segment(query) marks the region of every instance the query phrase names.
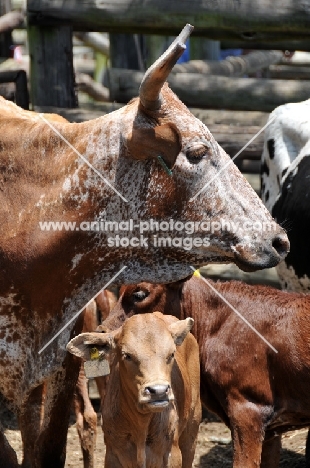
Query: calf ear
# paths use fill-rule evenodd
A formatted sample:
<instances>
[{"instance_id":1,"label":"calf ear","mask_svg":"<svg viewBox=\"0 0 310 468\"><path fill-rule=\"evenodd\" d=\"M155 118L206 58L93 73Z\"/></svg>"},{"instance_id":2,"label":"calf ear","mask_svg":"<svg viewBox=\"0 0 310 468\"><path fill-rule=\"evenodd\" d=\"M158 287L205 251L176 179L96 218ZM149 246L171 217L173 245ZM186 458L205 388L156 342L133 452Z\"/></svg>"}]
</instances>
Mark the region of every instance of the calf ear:
<instances>
[{"instance_id":1,"label":"calf ear","mask_svg":"<svg viewBox=\"0 0 310 468\"><path fill-rule=\"evenodd\" d=\"M194 321L191 317L186 319L177 321L169 325L169 330L176 345L178 346L182 344L185 338L191 329L193 325Z\"/></svg>"},{"instance_id":2,"label":"calf ear","mask_svg":"<svg viewBox=\"0 0 310 468\"><path fill-rule=\"evenodd\" d=\"M169 169L173 167L176 161L177 157L181 150L181 139L178 130L173 124L165 124L149 128L133 128L132 134L127 140L127 145L130 155L133 159L142 161L143 160L156 159L159 155L164 160Z\"/></svg>"},{"instance_id":3,"label":"calf ear","mask_svg":"<svg viewBox=\"0 0 310 468\"><path fill-rule=\"evenodd\" d=\"M91 360L91 349L94 347L98 348L99 352L102 354L107 355L111 350L115 348L115 343L114 336L109 333L105 334L92 332L90 333L84 333L80 334L71 340L67 345L67 351L85 360L86 361Z\"/></svg>"}]
</instances>

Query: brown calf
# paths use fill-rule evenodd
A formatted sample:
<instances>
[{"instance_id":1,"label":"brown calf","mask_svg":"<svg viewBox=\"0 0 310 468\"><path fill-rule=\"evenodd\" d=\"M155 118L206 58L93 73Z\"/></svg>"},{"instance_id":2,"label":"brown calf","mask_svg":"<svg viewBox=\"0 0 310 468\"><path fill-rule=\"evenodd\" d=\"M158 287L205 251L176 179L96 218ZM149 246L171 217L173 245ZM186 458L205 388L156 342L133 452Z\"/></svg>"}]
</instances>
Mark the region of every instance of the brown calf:
<instances>
[{"instance_id":1,"label":"brown calf","mask_svg":"<svg viewBox=\"0 0 310 468\"><path fill-rule=\"evenodd\" d=\"M83 333L70 341L66 348L72 353L86 360L90 359L90 348L95 345L103 356L113 352L114 357L111 367L111 373L102 409L103 427L106 449L105 468L188 468L192 467L197 434L201 416L201 409L199 391L199 354L197 342L189 332L194 321L190 318L180 321L173 317L156 312L130 318L122 327L111 333Z\"/></svg>"},{"instance_id":2,"label":"brown calf","mask_svg":"<svg viewBox=\"0 0 310 468\"><path fill-rule=\"evenodd\" d=\"M291 429L310 426L310 356L309 352L310 330L310 297L302 294L279 291L269 287L248 285L240 282L215 283L208 280L226 300L234 306L278 352L274 351L242 321L202 279L194 277L186 281L163 285L144 283L124 287L116 307L100 329L113 329L128 317L137 314L158 310L166 314L172 314L182 320L189 316L194 318L193 333L199 344L201 367L201 398L205 406L219 416L232 431L234 454L234 468L274 468L278 467L281 441L281 434Z\"/></svg>"}]
</instances>

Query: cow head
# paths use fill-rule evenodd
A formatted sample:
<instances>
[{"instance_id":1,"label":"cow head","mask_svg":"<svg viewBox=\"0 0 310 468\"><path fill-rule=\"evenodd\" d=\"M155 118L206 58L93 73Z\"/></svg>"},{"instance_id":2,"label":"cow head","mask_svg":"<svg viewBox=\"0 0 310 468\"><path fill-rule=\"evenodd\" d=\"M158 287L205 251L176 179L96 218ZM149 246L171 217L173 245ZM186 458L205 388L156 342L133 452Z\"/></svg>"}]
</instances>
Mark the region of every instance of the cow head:
<instances>
[{"instance_id":1,"label":"cow head","mask_svg":"<svg viewBox=\"0 0 310 468\"><path fill-rule=\"evenodd\" d=\"M115 359L112 366L118 365L121 390L131 399L133 398L137 407L140 412L154 412L163 410L174 398L171 377L176 347L181 345L193 325L193 319L178 320L170 316L165 316L158 311L152 314L136 315L127 320L125 324L113 332L104 334L100 333L82 333L70 341L67 346L68 351L86 360L90 360L90 349L95 346L103 356L107 357L111 352L115 354Z\"/></svg>"},{"instance_id":2,"label":"cow head","mask_svg":"<svg viewBox=\"0 0 310 468\"><path fill-rule=\"evenodd\" d=\"M112 252L120 258L127 269L122 281L126 283L142 280L168 282L187 276L190 272L188 265L200 266L210 262L235 263L242 269L248 271L275 266L287 253L289 245L285 232L274 223L270 215L246 180L224 151L217 143L206 126L194 116L169 88L166 82L169 73L184 50L184 43L192 30L188 24L171 46L147 71L140 86L140 95L123 108L107 117L113 127L117 119L120 142L116 141L116 132L111 132L111 140L115 138L115 186L129 202L127 204L115 195L108 201L104 214L104 220L112 220L118 223L132 219L134 227L130 232L118 231L118 241L114 232L110 236L110 241L104 240ZM128 238L121 242L123 236ZM98 161L102 154L98 154Z\"/></svg>"}]
</instances>

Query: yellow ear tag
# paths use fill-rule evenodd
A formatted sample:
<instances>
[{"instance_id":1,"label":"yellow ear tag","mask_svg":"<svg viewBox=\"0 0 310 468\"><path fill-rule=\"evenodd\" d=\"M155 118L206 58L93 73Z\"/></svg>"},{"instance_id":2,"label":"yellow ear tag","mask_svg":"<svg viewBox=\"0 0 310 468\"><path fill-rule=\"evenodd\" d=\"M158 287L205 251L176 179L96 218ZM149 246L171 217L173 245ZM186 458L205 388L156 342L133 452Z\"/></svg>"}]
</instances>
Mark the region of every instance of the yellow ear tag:
<instances>
[{"instance_id":1,"label":"yellow ear tag","mask_svg":"<svg viewBox=\"0 0 310 468\"><path fill-rule=\"evenodd\" d=\"M104 358L104 356L99 354L99 349L93 346L90 350L90 360L84 362L84 368L85 374L87 378L93 378L110 374L110 369L108 360Z\"/></svg>"},{"instance_id":2,"label":"yellow ear tag","mask_svg":"<svg viewBox=\"0 0 310 468\"><path fill-rule=\"evenodd\" d=\"M199 273L199 269L198 269L194 271L193 276L200 278L201 276L200 271Z\"/></svg>"},{"instance_id":3,"label":"yellow ear tag","mask_svg":"<svg viewBox=\"0 0 310 468\"><path fill-rule=\"evenodd\" d=\"M95 360L99 359L100 356L99 353L98 349L95 347L94 347L90 349L90 358L91 360Z\"/></svg>"}]
</instances>

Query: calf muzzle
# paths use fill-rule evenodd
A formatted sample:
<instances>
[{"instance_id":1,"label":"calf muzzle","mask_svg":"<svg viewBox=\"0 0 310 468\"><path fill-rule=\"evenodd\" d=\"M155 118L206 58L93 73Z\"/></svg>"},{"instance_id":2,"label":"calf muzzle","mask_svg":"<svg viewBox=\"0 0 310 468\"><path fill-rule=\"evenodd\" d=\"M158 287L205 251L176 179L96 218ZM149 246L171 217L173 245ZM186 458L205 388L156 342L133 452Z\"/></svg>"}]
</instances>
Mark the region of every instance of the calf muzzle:
<instances>
[{"instance_id":1,"label":"calf muzzle","mask_svg":"<svg viewBox=\"0 0 310 468\"><path fill-rule=\"evenodd\" d=\"M174 396L170 384L166 384L160 383L162 384L154 384L145 386L142 392L142 398L140 402L148 408L152 410L160 410L168 406L170 401L174 401Z\"/></svg>"}]
</instances>

